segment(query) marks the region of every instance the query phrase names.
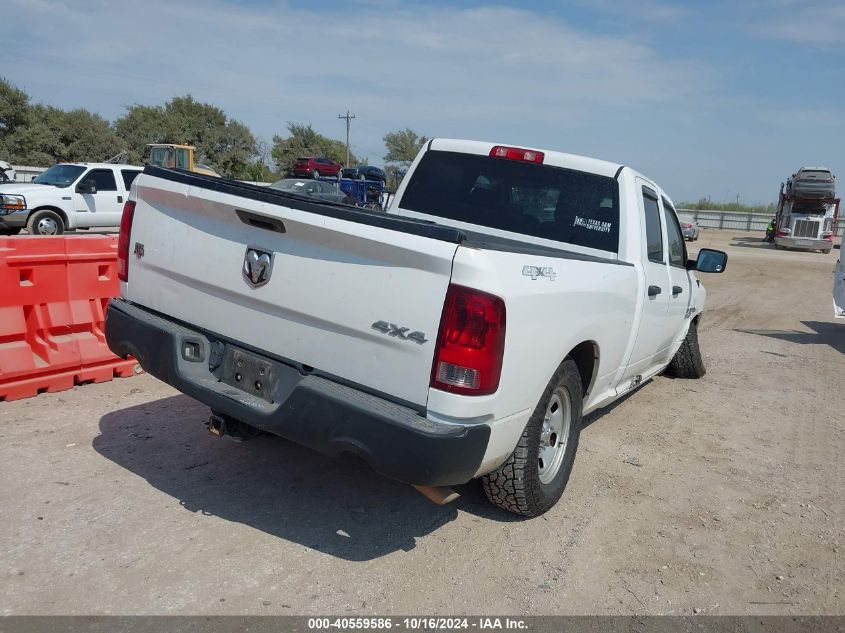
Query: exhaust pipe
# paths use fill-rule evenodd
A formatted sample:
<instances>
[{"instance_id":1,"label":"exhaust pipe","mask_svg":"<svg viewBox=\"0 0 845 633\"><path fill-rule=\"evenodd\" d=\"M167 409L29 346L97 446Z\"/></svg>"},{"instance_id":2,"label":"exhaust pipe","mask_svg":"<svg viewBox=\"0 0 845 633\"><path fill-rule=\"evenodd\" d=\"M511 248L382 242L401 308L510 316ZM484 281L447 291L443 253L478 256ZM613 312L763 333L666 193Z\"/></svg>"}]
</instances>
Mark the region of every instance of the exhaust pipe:
<instances>
[{"instance_id":1,"label":"exhaust pipe","mask_svg":"<svg viewBox=\"0 0 845 633\"><path fill-rule=\"evenodd\" d=\"M414 488L429 500L437 505L443 506L457 499L460 495L456 491L449 487L443 486L436 487L430 486L425 486L413 485Z\"/></svg>"}]
</instances>

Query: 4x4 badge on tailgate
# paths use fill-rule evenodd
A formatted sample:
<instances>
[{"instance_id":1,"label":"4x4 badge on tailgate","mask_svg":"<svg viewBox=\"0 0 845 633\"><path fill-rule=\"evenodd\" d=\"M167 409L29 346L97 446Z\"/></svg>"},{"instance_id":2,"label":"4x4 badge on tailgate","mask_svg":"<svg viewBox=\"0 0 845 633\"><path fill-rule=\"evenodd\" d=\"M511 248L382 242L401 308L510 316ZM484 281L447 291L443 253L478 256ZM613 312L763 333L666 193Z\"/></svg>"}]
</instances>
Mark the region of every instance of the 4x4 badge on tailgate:
<instances>
[{"instance_id":1,"label":"4x4 badge on tailgate","mask_svg":"<svg viewBox=\"0 0 845 633\"><path fill-rule=\"evenodd\" d=\"M419 331L409 332L410 328L406 327L402 327L386 321L377 321L371 325L371 328L392 337L396 337L402 340L409 340L421 345L427 342L425 334Z\"/></svg>"},{"instance_id":2,"label":"4x4 badge on tailgate","mask_svg":"<svg viewBox=\"0 0 845 633\"><path fill-rule=\"evenodd\" d=\"M244 258L243 273L244 278L251 286L256 287L262 286L268 282L272 271L272 253L267 252L250 247L247 247L246 253Z\"/></svg>"}]
</instances>

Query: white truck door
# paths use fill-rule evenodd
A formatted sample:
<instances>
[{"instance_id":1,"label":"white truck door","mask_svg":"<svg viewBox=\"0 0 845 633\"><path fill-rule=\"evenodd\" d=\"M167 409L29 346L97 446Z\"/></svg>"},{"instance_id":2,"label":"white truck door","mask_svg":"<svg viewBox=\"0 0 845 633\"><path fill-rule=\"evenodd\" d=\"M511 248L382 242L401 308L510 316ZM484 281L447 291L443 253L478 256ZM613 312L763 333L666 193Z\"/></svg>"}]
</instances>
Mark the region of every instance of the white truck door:
<instances>
[{"instance_id":1,"label":"white truck door","mask_svg":"<svg viewBox=\"0 0 845 633\"><path fill-rule=\"evenodd\" d=\"M687 255L684 239L675 212L665 197L662 201L664 211L663 216L666 230L669 279L670 283L668 308L665 329L665 345L671 353L671 346L685 326L685 322L692 295L692 282L690 273L686 268Z\"/></svg>"},{"instance_id":2,"label":"white truck door","mask_svg":"<svg viewBox=\"0 0 845 633\"><path fill-rule=\"evenodd\" d=\"M665 354L669 343L666 339L666 324L668 308L671 298L671 286L666 258L666 253L664 233L657 193L637 177L635 181L642 194L637 194L640 204L642 243L642 265L644 278L641 316L635 342L623 380L639 375L647 374L649 369L660 361Z\"/></svg>"},{"instance_id":3,"label":"white truck door","mask_svg":"<svg viewBox=\"0 0 845 633\"><path fill-rule=\"evenodd\" d=\"M90 170L81 177L77 183L92 180L96 188L96 193L81 193L75 190L73 197L74 209L77 214L77 226L83 227L106 226L119 226L121 215L126 194L118 187L114 172L111 168L95 168Z\"/></svg>"}]
</instances>

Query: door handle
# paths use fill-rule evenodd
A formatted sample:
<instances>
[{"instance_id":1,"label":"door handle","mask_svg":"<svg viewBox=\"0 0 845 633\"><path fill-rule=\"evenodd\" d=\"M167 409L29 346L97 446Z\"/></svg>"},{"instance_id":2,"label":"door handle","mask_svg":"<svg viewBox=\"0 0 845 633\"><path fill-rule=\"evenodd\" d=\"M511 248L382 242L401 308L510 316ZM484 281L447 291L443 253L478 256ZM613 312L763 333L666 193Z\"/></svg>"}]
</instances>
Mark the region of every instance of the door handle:
<instances>
[{"instance_id":1,"label":"door handle","mask_svg":"<svg viewBox=\"0 0 845 633\"><path fill-rule=\"evenodd\" d=\"M672 295L675 296L682 293L683 292L683 288L679 286L675 285L672 289Z\"/></svg>"},{"instance_id":2,"label":"door handle","mask_svg":"<svg viewBox=\"0 0 845 633\"><path fill-rule=\"evenodd\" d=\"M123 201L123 197L120 195L118 195L117 198L118 203L122 203Z\"/></svg>"},{"instance_id":3,"label":"door handle","mask_svg":"<svg viewBox=\"0 0 845 633\"><path fill-rule=\"evenodd\" d=\"M650 285L648 288L648 295L649 297L653 297L659 295L662 291L662 289L658 286L654 285Z\"/></svg>"}]
</instances>

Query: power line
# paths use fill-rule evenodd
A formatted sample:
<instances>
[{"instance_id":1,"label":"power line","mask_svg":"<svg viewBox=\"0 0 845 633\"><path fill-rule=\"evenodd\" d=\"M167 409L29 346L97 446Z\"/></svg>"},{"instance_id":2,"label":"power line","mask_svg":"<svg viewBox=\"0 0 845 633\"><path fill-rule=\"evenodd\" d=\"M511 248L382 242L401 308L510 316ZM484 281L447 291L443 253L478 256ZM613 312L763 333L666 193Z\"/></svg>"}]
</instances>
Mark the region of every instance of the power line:
<instances>
[{"instance_id":1,"label":"power line","mask_svg":"<svg viewBox=\"0 0 845 633\"><path fill-rule=\"evenodd\" d=\"M348 109L345 115L338 115L338 119L345 119L346 123L346 166L349 167L350 151L350 146L349 142L350 132L351 119L356 118L354 114L351 115Z\"/></svg>"}]
</instances>

